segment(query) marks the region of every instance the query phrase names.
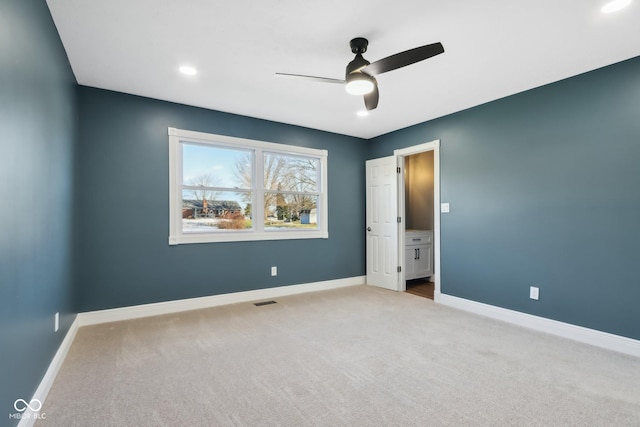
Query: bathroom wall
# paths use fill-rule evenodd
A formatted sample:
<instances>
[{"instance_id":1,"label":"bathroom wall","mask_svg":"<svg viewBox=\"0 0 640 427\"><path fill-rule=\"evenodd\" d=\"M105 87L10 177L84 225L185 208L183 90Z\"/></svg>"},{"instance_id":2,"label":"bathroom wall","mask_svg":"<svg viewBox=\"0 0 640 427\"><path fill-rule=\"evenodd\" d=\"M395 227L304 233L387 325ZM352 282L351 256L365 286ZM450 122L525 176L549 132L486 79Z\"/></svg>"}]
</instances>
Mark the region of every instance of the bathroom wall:
<instances>
[{"instance_id":1,"label":"bathroom wall","mask_svg":"<svg viewBox=\"0 0 640 427\"><path fill-rule=\"evenodd\" d=\"M429 151L405 157L405 207L406 229L433 230L434 218L433 219L434 187L434 182L433 151Z\"/></svg>"}]
</instances>

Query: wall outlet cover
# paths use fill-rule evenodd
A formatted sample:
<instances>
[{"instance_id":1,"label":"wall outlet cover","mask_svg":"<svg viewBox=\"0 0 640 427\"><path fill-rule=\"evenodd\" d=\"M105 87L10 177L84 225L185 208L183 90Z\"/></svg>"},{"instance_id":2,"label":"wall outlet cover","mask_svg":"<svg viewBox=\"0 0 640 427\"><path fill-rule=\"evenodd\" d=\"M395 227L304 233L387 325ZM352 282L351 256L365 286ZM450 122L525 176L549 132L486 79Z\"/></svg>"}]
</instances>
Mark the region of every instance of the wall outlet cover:
<instances>
[{"instance_id":1,"label":"wall outlet cover","mask_svg":"<svg viewBox=\"0 0 640 427\"><path fill-rule=\"evenodd\" d=\"M530 299L537 300L539 300L539 288L537 287L531 286L530 289Z\"/></svg>"}]
</instances>

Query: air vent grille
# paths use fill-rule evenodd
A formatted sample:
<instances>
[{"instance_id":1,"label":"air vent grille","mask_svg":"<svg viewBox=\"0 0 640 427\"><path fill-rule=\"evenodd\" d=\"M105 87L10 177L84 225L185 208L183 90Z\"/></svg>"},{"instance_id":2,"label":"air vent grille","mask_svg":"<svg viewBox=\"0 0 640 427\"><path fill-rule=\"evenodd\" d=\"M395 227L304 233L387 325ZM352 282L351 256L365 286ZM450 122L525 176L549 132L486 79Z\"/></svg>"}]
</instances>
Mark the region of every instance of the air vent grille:
<instances>
[{"instance_id":1,"label":"air vent grille","mask_svg":"<svg viewBox=\"0 0 640 427\"><path fill-rule=\"evenodd\" d=\"M266 305L275 304L278 302L271 300L270 301L266 301L254 303L255 306L262 306Z\"/></svg>"}]
</instances>

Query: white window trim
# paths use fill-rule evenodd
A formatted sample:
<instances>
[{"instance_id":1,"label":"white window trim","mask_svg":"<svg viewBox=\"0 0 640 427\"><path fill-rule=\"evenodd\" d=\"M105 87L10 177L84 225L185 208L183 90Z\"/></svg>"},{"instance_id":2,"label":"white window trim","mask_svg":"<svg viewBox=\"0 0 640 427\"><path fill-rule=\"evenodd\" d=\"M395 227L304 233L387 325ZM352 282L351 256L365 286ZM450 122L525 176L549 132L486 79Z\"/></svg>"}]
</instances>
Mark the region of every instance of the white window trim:
<instances>
[{"instance_id":1,"label":"white window trim","mask_svg":"<svg viewBox=\"0 0 640 427\"><path fill-rule=\"evenodd\" d=\"M169 219L170 223L169 238L169 245L200 243L249 241L299 239L328 238L327 173L327 150L322 150L296 146L192 131L173 128L168 128L169 142ZM318 218L318 230L288 230L284 231L270 230L246 230L215 232L189 233L182 233L182 156L181 141L185 141L220 146L229 146L235 148L243 148L263 152L309 156L319 158L321 170L320 176L321 180L317 212ZM255 227L264 222L262 210L257 205L253 210ZM255 163L255 172L254 181L263 176L263 165L254 159Z\"/></svg>"}]
</instances>

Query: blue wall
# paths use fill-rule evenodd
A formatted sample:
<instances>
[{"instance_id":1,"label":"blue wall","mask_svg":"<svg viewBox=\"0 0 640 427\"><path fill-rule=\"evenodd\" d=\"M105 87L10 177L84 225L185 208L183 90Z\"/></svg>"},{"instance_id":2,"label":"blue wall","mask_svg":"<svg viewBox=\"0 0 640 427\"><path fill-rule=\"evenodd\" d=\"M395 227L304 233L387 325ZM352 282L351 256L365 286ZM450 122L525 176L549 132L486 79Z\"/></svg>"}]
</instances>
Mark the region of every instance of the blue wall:
<instances>
[{"instance_id":1,"label":"blue wall","mask_svg":"<svg viewBox=\"0 0 640 427\"><path fill-rule=\"evenodd\" d=\"M371 158L391 155L393 150L441 139L441 201L451 203L451 213L441 215L441 289L443 293L633 338L640 339L640 268L640 57L379 137L371 141ZM529 300L529 288L532 284L540 287L540 301Z\"/></svg>"},{"instance_id":2,"label":"blue wall","mask_svg":"<svg viewBox=\"0 0 640 427\"><path fill-rule=\"evenodd\" d=\"M78 275L80 311L85 311L226 293L365 275L364 224L364 166L368 145L364 140L314 130L86 87L78 87L78 104L80 115L78 162ZM329 239L224 243L169 246L168 140L167 127L199 131L328 150ZM270 277L270 266L278 265L278 277Z\"/></svg>"},{"instance_id":3,"label":"blue wall","mask_svg":"<svg viewBox=\"0 0 640 427\"><path fill-rule=\"evenodd\" d=\"M77 312L364 275L364 159L390 155L395 150L440 138L442 200L451 203L452 213L442 216L442 289L444 293L625 336L640 339L640 281L638 275L640 219L640 57L625 62L366 141L340 135L106 91L77 86L44 0L0 0L0 201L0 418L12 413L15 399L31 397ZM168 246L168 127L174 127L329 150L329 239L182 245ZM528 299L529 285L540 286L540 302ZM53 334L53 314L61 312L61 330ZM268 275L272 264L280 268L278 277Z\"/></svg>"},{"instance_id":4,"label":"blue wall","mask_svg":"<svg viewBox=\"0 0 640 427\"><path fill-rule=\"evenodd\" d=\"M0 5L0 127L2 134L0 147L0 286L0 425L15 423L7 417L14 412L13 403L18 397L27 400L31 397L74 318L72 302L72 241L73 159L75 120L75 80L45 2L37 0L1 0ZM61 316L61 329L54 334L54 314L57 310Z\"/></svg>"}]
</instances>

